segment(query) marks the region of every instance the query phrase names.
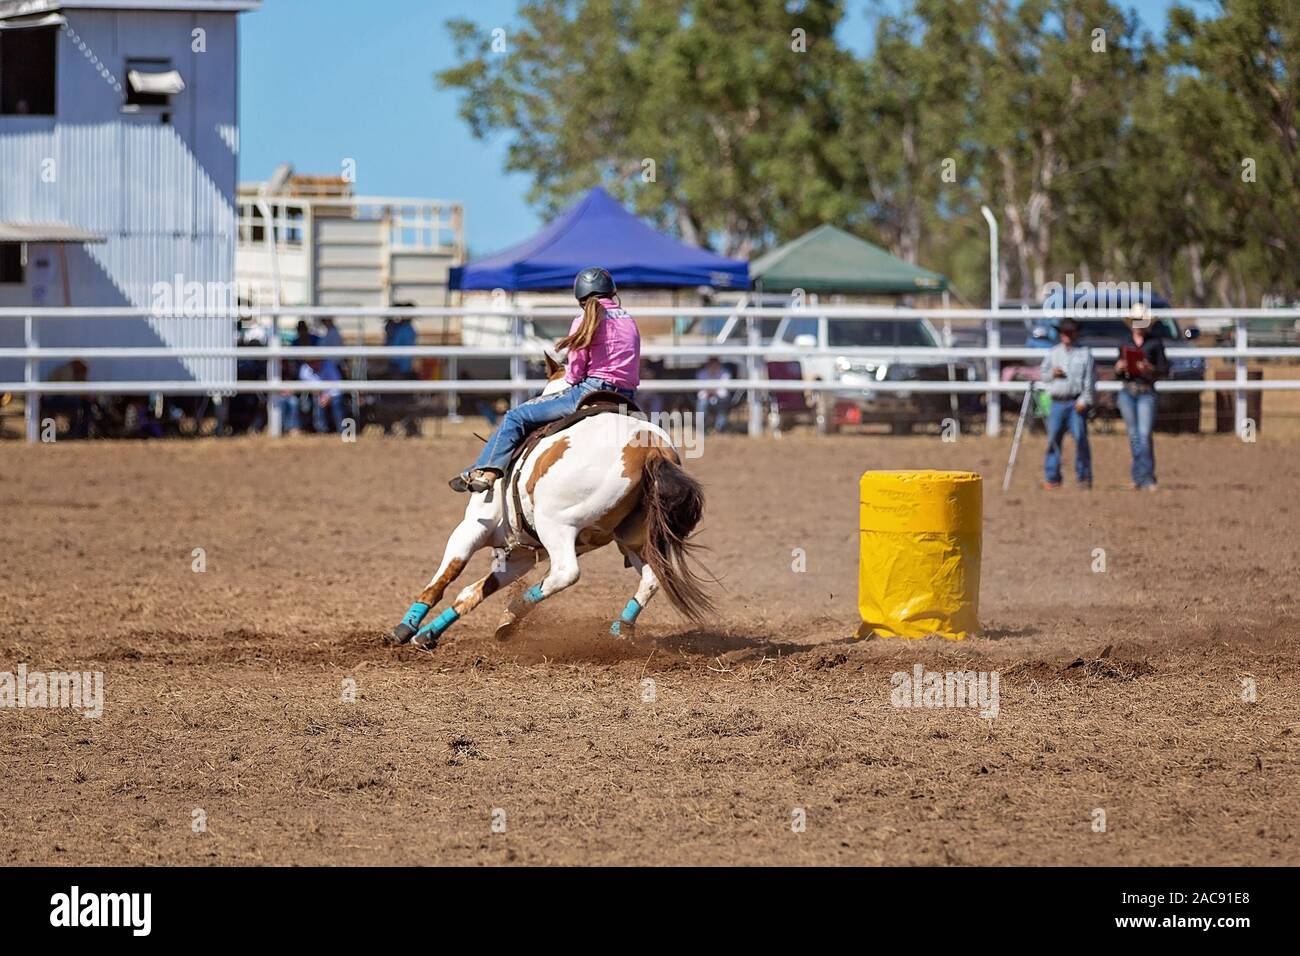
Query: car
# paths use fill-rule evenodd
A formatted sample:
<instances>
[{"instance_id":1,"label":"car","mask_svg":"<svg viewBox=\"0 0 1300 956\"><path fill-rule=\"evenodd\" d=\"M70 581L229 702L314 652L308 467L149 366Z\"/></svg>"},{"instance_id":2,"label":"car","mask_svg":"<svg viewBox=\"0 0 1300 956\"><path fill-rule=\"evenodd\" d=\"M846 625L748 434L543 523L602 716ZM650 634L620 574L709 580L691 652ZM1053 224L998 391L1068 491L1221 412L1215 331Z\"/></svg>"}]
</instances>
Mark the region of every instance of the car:
<instances>
[{"instance_id":1,"label":"car","mask_svg":"<svg viewBox=\"0 0 1300 956\"><path fill-rule=\"evenodd\" d=\"M835 382L839 387L829 393L830 403L823 421L827 430L869 423L887 423L894 434L910 434L916 425L940 424L946 418L968 421L980 414L983 396L976 393L951 395L935 392L895 393L884 388L888 383L916 381L973 381L983 378L982 363L968 361L944 362L911 358L900 360L836 353L836 349L881 348L937 349L942 347L942 336L929 320L912 316L881 320L835 319L816 314L816 303L808 307L811 314L759 319L759 342L766 346L790 345L801 349L821 349L822 354L799 359L800 374L796 376L789 360L766 363L771 378ZM709 317L692 323L686 334L702 335L713 344L744 344L747 333L743 311L727 318ZM804 398L786 390L777 394L768 413L793 418ZM788 305L786 298L770 297L773 301L763 304Z\"/></svg>"},{"instance_id":2,"label":"car","mask_svg":"<svg viewBox=\"0 0 1300 956\"><path fill-rule=\"evenodd\" d=\"M834 405L828 424L831 428L868 423L888 423L894 434L910 434L916 425L938 424L948 417L961 421L972 418L980 412L981 396L973 392L951 395L935 392L898 393L887 390L887 384L917 381L975 381L981 377L979 364L971 361L944 362L914 358L896 359L848 355L835 355L805 361L805 376L835 382L842 387L833 392ZM882 348L941 349L942 337L928 319L908 318L879 320L821 320L825 325L823 341L832 353L838 348Z\"/></svg>"},{"instance_id":3,"label":"car","mask_svg":"<svg viewBox=\"0 0 1300 956\"><path fill-rule=\"evenodd\" d=\"M1156 427L1160 431L1200 433L1201 391L1180 391L1162 395L1158 408ZM1118 348L1130 339L1130 330L1123 320L1115 318L1095 318L1076 313L1075 317L1080 325L1079 344L1095 349ZM1055 319L1025 318L1023 339L1019 335L1020 323L1004 323L1003 346L1050 349L1057 341ZM1152 323L1150 335L1165 341L1167 348L1199 339L1200 330L1195 327L1180 327L1176 321L1168 318L1156 318ZM1170 381L1203 381L1206 376L1206 362L1201 357L1170 357ZM1019 365L1004 361L1003 379L1038 381L1038 362L1033 359ZM1099 396L1094 417L1117 418L1118 412L1114 392L1102 392ZM1114 380L1113 360L1101 359L1097 364L1099 381ZM1157 296L1150 296L1149 304L1156 308L1169 308L1169 303ZM1120 307L1127 305L1126 300L1116 304ZM1134 302L1143 301L1141 297L1134 297Z\"/></svg>"}]
</instances>

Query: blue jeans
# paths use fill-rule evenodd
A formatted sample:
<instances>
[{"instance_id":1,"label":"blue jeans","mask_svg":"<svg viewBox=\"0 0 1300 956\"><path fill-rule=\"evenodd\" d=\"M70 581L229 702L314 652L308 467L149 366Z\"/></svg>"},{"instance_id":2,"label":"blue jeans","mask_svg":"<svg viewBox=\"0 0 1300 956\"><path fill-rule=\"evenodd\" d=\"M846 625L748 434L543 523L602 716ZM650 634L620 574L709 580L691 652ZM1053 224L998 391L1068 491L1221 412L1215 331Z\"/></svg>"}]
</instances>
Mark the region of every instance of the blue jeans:
<instances>
[{"instance_id":1,"label":"blue jeans","mask_svg":"<svg viewBox=\"0 0 1300 956\"><path fill-rule=\"evenodd\" d=\"M1157 405L1157 397L1154 391L1140 392L1134 395L1124 388L1118 395L1118 406L1128 434L1133 462L1131 473L1133 483L1140 488L1156 484L1153 436Z\"/></svg>"},{"instance_id":2,"label":"blue jeans","mask_svg":"<svg viewBox=\"0 0 1300 956\"><path fill-rule=\"evenodd\" d=\"M287 432L296 431L300 429L300 410L298 393L291 393L274 398L281 406L282 429Z\"/></svg>"},{"instance_id":3,"label":"blue jeans","mask_svg":"<svg viewBox=\"0 0 1300 956\"><path fill-rule=\"evenodd\" d=\"M591 392L603 390L614 391L631 400L634 396L634 390L614 386L597 377L588 377L581 382L553 395L539 396L509 410L487 442L473 465L473 469L492 468L504 473L513 451L529 432L542 425L562 418L576 410L581 399Z\"/></svg>"},{"instance_id":4,"label":"blue jeans","mask_svg":"<svg viewBox=\"0 0 1300 956\"><path fill-rule=\"evenodd\" d=\"M317 433L335 432L340 430L342 419L342 400L341 395L334 394L329 396L326 406L322 406L317 395L312 395L313 417L313 430Z\"/></svg>"},{"instance_id":5,"label":"blue jeans","mask_svg":"<svg viewBox=\"0 0 1300 956\"><path fill-rule=\"evenodd\" d=\"M1047 483L1058 484L1062 481L1061 469L1062 441L1068 428L1076 444L1075 469L1077 481L1090 482L1092 478L1090 448L1088 439L1086 410L1079 413L1072 399L1062 400L1052 399L1047 421L1048 442L1045 464L1045 476Z\"/></svg>"}]
</instances>

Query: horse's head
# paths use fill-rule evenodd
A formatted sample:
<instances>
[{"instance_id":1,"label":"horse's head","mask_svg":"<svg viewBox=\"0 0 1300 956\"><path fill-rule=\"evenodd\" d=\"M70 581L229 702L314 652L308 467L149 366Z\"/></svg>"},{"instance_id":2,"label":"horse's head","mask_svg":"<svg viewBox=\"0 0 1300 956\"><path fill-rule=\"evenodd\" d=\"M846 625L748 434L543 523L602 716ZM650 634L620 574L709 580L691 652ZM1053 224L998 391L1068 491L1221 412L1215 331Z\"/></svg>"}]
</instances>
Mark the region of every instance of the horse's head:
<instances>
[{"instance_id":1,"label":"horse's head","mask_svg":"<svg viewBox=\"0 0 1300 956\"><path fill-rule=\"evenodd\" d=\"M566 389L570 386L565 380L565 367L556 361L549 353L545 353L545 359L547 375L547 384L541 394L546 395L555 394Z\"/></svg>"}]
</instances>

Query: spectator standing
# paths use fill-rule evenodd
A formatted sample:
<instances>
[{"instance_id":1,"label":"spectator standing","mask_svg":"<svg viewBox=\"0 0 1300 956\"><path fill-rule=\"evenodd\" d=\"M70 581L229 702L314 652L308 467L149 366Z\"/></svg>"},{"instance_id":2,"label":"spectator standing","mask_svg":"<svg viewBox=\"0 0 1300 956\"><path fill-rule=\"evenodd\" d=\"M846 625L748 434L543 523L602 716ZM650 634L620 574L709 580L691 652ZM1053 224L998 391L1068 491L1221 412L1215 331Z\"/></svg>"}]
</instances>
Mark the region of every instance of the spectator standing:
<instances>
[{"instance_id":1,"label":"spectator standing","mask_svg":"<svg viewBox=\"0 0 1300 956\"><path fill-rule=\"evenodd\" d=\"M303 411L303 394L296 392L285 392L277 397L282 409L282 429L286 434L300 431ZM317 339L311 332L307 320L298 320L292 345L296 347L305 347L317 344ZM286 360L282 372L283 378L290 380L294 379L303 380L303 371L310 364L305 360Z\"/></svg>"},{"instance_id":2,"label":"spectator standing","mask_svg":"<svg viewBox=\"0 0 1300 956\"><path fill-rule=\"evenodd\" d=\"M319 338L310 331L310 326L306 320L299 320L297 323L294 344L297 347L303 347L319 344Z\"/></svg>"},{"instance_id":3,"label":"spectator standing","mask_svg":"<svg viewBox=\"0 0 1300 956\"><path fill-rule=\"evenodd\" d=\"M1154 491L1157 487L1153 440L1153 434L1158 402L1154 382L1169 375L1170 368L1162 340L1151 334L1151 320L1145 305L1135 304L1130 316L1126 321L1130 329L1130 340L1122 346L1120 356L1115 365L1116 376L1124 384L1118 398L1118 405L1128 434L1132 459L1131 475L1134 489Z\"/></svg>"},{"instance_id":4,"label":"spectator standing","mask_svg":"<svg viewBox=\"0 0 1300 956\"><path fill-rule=\"evenodd\" d=\"M326 347L343 347L342 337L332 317L327 317L322 320L322 332L319 338L319 345ZM329 358L322 360L323 376L333 380L342 380L340 363L335 359ZM326 372L331 373L325 376Z\"/></svg>"},{"instance_id":5,"label":"spectator standing","mask_svg":"<svg viewBox=\"0 0 1300 956\"><path fill-rule=\"evenodd\" d=\"M389 347L408 347L417 345L417 334L411 319L407 318L390 319L385 322L385 345ZM390 367L395 377L400 378L410 377L413 371L413 359L406 357L397 357L390 360Z\"/></svg>"},{"instance_id":6,"label":"spectator standing","mask_svg":"<svg viewBox=\"0 0 1300 956\"><path fill-rule=\"evenodd\" d=\"M341 423L341 391L335 387L321 392L307 393L311 402L313 431L322 434L336 431ZM340 380L337 366L329 367L325 361L312 360L301 364L299 372L299 380L307 382L327 382Z\"/></svg>"},{"instance_id":7,"label":"spectator standing","mask_svg":"<svg viewBox=\"0 0 1300 956\"><path fill-rule=\"evenodd\" d=\"M1087 414L1095 399L1095 363L1090 348L1078 344L1079 325L1073 319L1067 318L1058 323L1058 340L1041 363L1039 380L1051 399L1047 422L1048 442L1044 465L1046 490L1057 490L1062 484L1061 462L1063 437L1068 429L1076 444L1075 467L1076 478L1080 487L1086 489L1092 487L1092 471L1087 425Z\"/></svg>"},{"instance_id":8,"label":"spectator standing","mask_svg":"<svg viewBox=\"0 0 1300 956\"><path fill-rule=\"evenodd\" d=\"M226 412L224 433L237 434L260 432L265 427L266 411L261 395L249 393L237 393L225 403ZM266 361L260 359L236 359L236 378L240 381L266 381ZM246 326L240 325L237 345L241 348L264 347L267 343L267 331L263 326L255 324ZM265 402L280 401L280 396L266 395Z\"/></svg>"}]
</instances>

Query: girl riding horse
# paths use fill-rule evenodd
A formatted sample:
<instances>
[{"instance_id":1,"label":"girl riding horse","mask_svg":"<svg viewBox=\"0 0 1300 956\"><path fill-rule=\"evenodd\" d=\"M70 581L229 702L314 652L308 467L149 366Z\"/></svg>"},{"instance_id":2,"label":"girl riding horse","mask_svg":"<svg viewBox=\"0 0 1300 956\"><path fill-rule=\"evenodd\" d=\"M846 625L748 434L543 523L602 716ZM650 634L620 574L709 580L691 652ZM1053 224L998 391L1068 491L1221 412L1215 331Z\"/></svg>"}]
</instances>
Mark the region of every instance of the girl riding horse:
<instances>
[{"instance_id":1,"label":"girl riding horse","mask_svg":"<svg viewBox=\"0 0 1300 956\"><path fill-rule=\"evenodd\" d=\"M570 387L554 394L540 396L510 409L471 467L450 481L453 491L481 493L503 476L515 448L532 430L573 413L584 396L595 391L613 391L631 400L639 383L640 337L635 320L619 305L614 279L606 269L595 267L582 270L575 278L574 293L583 310L573 321L568 334L556 347L569 350L565 378Z\"/></svg>"},{"instance_id":2,"label":"girl riding horse","mask_svg":"<svg viewBox=\"0 0 1300 956\"><path fill-rule=\"evenodd\" d=\"M578 582L580 556L614 543L639 579L638 589L608 630L615 637L632 639L640 612L661 588L676 609L695 621L714 611L704 577L688 564L704 503L703 487L685 470L669 433L647 419L625 414L597 414L579 420L564 430L543 437L512 466L518 471L509 493L492 493L510 459L510 450L529 428L575 411L581 397L595 390L613 390L631 399L638 377L639 341L635 324L613 299L613 282L606 271L594 268L579 275L574 291L585 306L563 343L570 345L567 373L548 359L552 376L540 398L517 407L490 441L474 471L459 477L452 487L473 491L460 524L452 531L435 572L390 635L392 643L434 648L445 630L496 592L519 580L544 557L550 566L542 580L513 597L498 622L496 637L506 640L536 605ZM427 624L424 620L476 554L486 547L495 551L492 572L463 589L450 605Z\"/></svg>"}]
</instances>

